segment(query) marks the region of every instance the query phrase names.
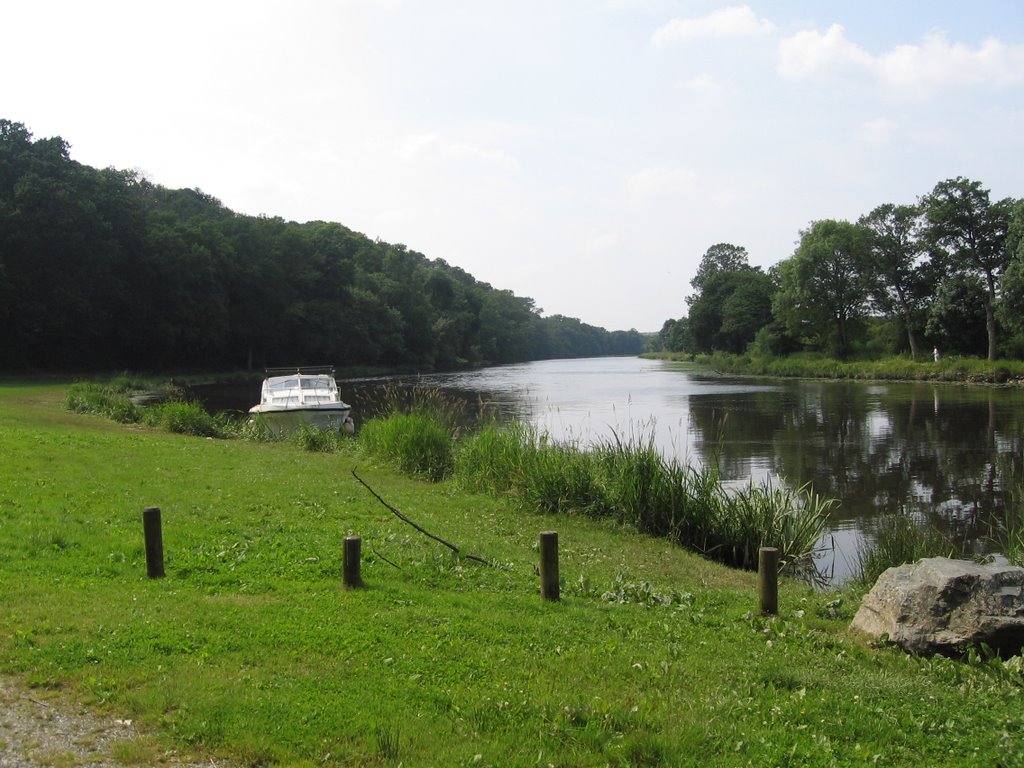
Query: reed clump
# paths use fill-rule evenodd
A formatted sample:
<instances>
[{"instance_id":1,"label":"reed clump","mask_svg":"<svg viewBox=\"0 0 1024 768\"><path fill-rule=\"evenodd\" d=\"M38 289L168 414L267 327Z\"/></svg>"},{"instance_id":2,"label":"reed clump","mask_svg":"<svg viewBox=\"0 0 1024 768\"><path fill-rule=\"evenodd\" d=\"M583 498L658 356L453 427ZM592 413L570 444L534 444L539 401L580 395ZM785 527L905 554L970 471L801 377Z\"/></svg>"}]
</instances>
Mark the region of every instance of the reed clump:
<instances>
[{"instance_id":1,"label":"reed clump","mask_svg":"<svg viewBox=\"0 0 1024 768\"><path fill-rule=\"evenodd\" d=\"M410 388L392 388L385 396L379 413L365 422L359 433L360 448L392 465L403 472L434 481L439 481L449 476L454 465L454 441L461 429L465 416L463 405L438 390L418 386Z\"/></svg>"},{"instance_id":2,"label":"reed clump","mask_svg":"<svg viewBox=\"0 0 1024 768\"><path fill-rule=\"evenodd\" d=\"M64 405L68 410L78 413L89 413L102 416L121 423L138 423L141 418L141 409L132 402L129 390L111 385L103 385L93 382L79 382L69 386L64 399Z\"/></svg>"},{"instance_id":3,"label":"reed clump","mask_svg":"<svg viewBox=\"0 0 1024 768\"><path fill-rule=\"evenodd\" d=\"M879 519L872 541L858 546L854 571L856 581L866 586L873 585L881 574L889 568L917 561L927 557L955 557L963 554L955 542L937 530L906 515L890 515Z\"/></svg>"},{"instance_id":4,"label":"reed clump","mask_svg":"<svg viewBox=\"0 0 1024 768\"><path fill-rule=\"evenodd\" d=\"M154 390L126 377L118 377L105 384L94 382L78 382L69 387L64 399L64 406L73 412L99 415L121 423L142 424L174 433L206 437L228 437L233 431L230 419L224 415L210 415L200 404L186 400L181 392L171 384Z\"/></svg>"},{"instance_id":5,"label":"reed clump","mask_svg":"<svg viewBox=\"0 0 1024 768\"><path fill-rule=\"evenodd\" d=\"M454 477L466 489L510 496L532 512L576 514L609 519L647 534L664 538L727 564L748 569L756 568L758 548L769 545L779 548L785 570L794 571L806 565L825 530L833 501L818 497L807 487L792 489L752 485L732 492L724 487L714 467L693 467L662 456L650 437L614 438L585 449L576 443L556 443L534 429L519 423L506 427L492 425L461 441L455 458Z\"/></svg>"}]
</instances>

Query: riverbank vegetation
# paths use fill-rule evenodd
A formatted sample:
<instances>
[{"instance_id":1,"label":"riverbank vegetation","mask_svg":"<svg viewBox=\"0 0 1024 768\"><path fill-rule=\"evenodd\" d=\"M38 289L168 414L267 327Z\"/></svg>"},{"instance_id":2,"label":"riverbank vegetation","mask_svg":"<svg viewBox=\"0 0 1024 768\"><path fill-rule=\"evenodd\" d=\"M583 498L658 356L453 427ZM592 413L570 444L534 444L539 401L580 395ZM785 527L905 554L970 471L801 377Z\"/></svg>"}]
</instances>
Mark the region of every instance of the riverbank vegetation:
<instances>
[{"instance_id":1,"label":"riverbank vegetation","mask_svg":"<svg viewBox=\"0 0 1024 768\"><path fill-rule=\"evenodd\" d=\"M923 381L992 384L1024 384L1024 361L1007 359L989 361L976 358L953 356L934 361L917 361L904 357L889 357L873 360L841 360L819 353L801 353L782 357L755 353L737 354L718 352L708 355L664 351L644 354L646 358L672 360L696 364L724 374L793 378L847 379L869 381Z\"/></svg>"},{"instance_id":2,"label":"riverbank vegetation","mask_svg":"<svg viewBox=\"0 0 1024 768\"><path fill-rule=\"evenodd\" d=\"M917 659L847 634L857 592L822 593L783 578L779 617L758 617L754 574L722 566L610 519L560 516L562 601L542 602L534 569L538 532L551 528L554 518L529 512L508 498L468 492L451 479L431 484L395 473L355 452L311 453L292 443L208 440L75 413L62 408L63 387L18 383L0 391L0 672L20 678L37 698L71 698L143 727L138 743L118 745L118 754L158 754L168 746L249 766L416 766L862 764L961 766L1022 765L1022 677L1014 661ZM390 515L351 478L353 468L391 503L431 530L487 558L495 567L460 558ZM140 512L150 505L163 510L166 579L147 580ZM341 539L351 533L363 537L365 589L341 589Z\"/></svg>"},{"instance_id":3,"label":"riverbank vegetation","mask_svg":"<svg viewBox=\"0 0 1024 768\"><path fill-rule=\"evenodd\" d=\"M795 490L767 485L725 489L714 466L696 468L662 456L649 437L639 435L602 441L586 448L574 442L558 443L524 424L488 422L475 428L460 402L449 400L437 391L418 387L403 397L397 392L386 398L380 414L365 421L356 440L334 430L304 426L290 438L304 449L313 452L354 451L382 461L401 472L435 482L451 478L461 488L514 499L525 511L608 519L644 534L660 537L734 567L756 569L759 547L778 547L783 572L812 575L811 560L828 523L828 512L835 502L818 497L807 487ZM135 423L193 436L274 440L257 422L209 414L197 403L187 401L170 386L165 397L143 407L132 400L138 385L123 377L109 383L81 382L69 386L63 406L78 413L92 413L124 423Z\"/></svg>"},{"instance_id":4,"label":"riverbank vegetation","mask_svg":"<svg viewBox=\"0 0 1024 768\"><path fill-rule=\"evenodd\" d=\"M686 298L687 314L665 322L657 340L661 350L693 354L732 353L764 358L785 358L799 352L812 352L843 360L870 360L903 354L913 362L954 355L989 359L1024 357L1024 200L993 200L980 182L959 177L942 181L911 204L883 203L853 222L826 219L812 222L800 235L795 252L767 270L750 265L745 247L719 242L707 250L691 283L693 293Z\"/></svg>"}]
</instances>

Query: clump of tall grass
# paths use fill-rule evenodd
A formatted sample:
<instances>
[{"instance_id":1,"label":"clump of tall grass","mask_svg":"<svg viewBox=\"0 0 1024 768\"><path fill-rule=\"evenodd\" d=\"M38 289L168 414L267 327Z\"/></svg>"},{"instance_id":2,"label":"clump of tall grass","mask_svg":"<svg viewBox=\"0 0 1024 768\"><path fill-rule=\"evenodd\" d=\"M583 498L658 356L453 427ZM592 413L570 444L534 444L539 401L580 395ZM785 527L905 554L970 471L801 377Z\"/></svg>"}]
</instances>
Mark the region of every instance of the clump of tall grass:
<instances>
[{"instance_id":1,"label":"clump of tall grass","mask_svg":"<svg viewBox=\"0 0 1024 768\"><path fill-rule=\"evenodd\" d=\"M348 434L336 428L315 426L315 425L303 423L291 436L292 440L305 450L311 452L317 452L332 453L347 447L351 442Z\"/></svg>"},{"instance_id":2,"label":"clump of tall grass","mask_svg":"<svg viewBox=\"0 0 1024 768\"><path fill-rule=\"evenodd\" d=\"M760 546L779 547L784 569L794 572L806 565L825 530L834 501L819 498L807 487L793 489L751 485L734 493L724 488L714 467L696 468L662 456L649 437L624 440L617 437L585 450L573 443L559 445L531 428L517 423L507 428L492 425L461 441L455 462L455 477L465 488L512 496L528 509L545 513L576 513L598 518L609 518L653 536L666 537L676 543L737 567L755 569Z\"/></svg>"},{"instance_id":3,"label":"clump of tall grass","mask_svg":"<svg viewBox=\"0 0 1024 768\"><path fill-rule=\"evenodd\" d=\"M426 416L454 430L470 421L467 402L452 396L439 389L419 384L412 386L386 386L371 417L380 418L396 414L416 414Z\"/></svg>"},{"instance_id":4,"label":"clump of tall grass","mask_svg":"<svg viewBox=\"0 0 1024 768\"><path fill-rule=\"evenodd\" d=\"M948 537L936 529L904 515L897 514L880 517L872 540L858 547L854 569L854 580L866 586L873 585L881 574L888 568L915 562L925 557L951 557L961 555L960 548Z\"/></svg>"},{"instance_id":5,"label":"clump of tall grass","mask_svg":"<svg viewBox=\"0 0 1024 768\"><path fill-rule=\"evenodd\" d=\"M143 409L143 423L173 433L205 437L227 438L230 433L227 417L210 415L199 403L175 400L153 404Z\"/></svg>"},{"instance_id":6,"label":"clump of tall grass","mask_svg":"<svg viewBox=\"0 0 1024 768\"><path fill-rule=\"evenodd\" d=\"M70 386L64 398L64 405L68 410L78 413L88 413L102 416L121 423L138 423L141 419L141 409L132 402L129 389L112 387L90 382L79 382Z\"/></svg>"},{"instance_id":7,"label":"clump of tall grass","mask_svg":"<svg viewBox=\"0 0 1024 768\"><path fill-rule=\"evenodd\" d=\"M435 481L443 479L451 474L454 464L454 442L467 419L466 404L438 390L418 385L404 388L397 387L388 389L376 414L364 423L359 434L359 444L361 449L390 463L401 471Z\"/></svg>"},{"instance_id":8,"label":"clump of tall grass","mask_svg":"<svg viewBox=\"0 0 1024 768\"><path fill-rule=\"evenodd\" d=\"M808 484L797 489L765 483L761 485L751 484L732 493L716 490L711 499L712 518L708 527L708 540L704 541L705 550L717 559L734 566L746 569L756 569L758 561L758 550L765 546L778 547L783 567L791 570L806 562L826 530L830 513L837 501L816 495Z\"/></svg>"},{"instance_id":9,"label":"clump of tall grass","mask_svg":"<svg viewBox=\"0 0 1024 768\"><path fill-rule=\"evenodd\" d=\"M404 472L436 481L443 479L450 473L453 462L452 432L436 419L424 414L395 412L387 416L372 418L364 424L359 435L360 447L370 454L383 459Z\"/></svg>"},{"instance_id":10,"label":"clump of tall grass","mask_svg":"<svg viewBox=\"0 0 1024 768\"><path fill-rule=\"evenodd\" d=\"M225 415L210 415L199 404L182 399L179 391L172 385L166 385L155 391L146 390L146 398L151 403L147 405L138 405L132 398L141 394L145 385L125 377L117 377L108 383L80 382L69 387L64 400L64 406L73 412L97 414L121 423L143 424L171 432L206 437L229 437L232 431L229 417Z\"/></svg>"},{"instance_id":11,"label":"clump of tall grass","mask_svg":"<svg viewBox=\"0 0 1024 768\"><path fill-rule=\"evenodd\" d=\"M1011 483L1009 490L1009 497L1005 514L991 536L999 552L1013 565L1024 566L1024 480L1017 480L1015 484ZM1012 472L1009 467L1006 472Z\"/></svg>"}]
</instances>

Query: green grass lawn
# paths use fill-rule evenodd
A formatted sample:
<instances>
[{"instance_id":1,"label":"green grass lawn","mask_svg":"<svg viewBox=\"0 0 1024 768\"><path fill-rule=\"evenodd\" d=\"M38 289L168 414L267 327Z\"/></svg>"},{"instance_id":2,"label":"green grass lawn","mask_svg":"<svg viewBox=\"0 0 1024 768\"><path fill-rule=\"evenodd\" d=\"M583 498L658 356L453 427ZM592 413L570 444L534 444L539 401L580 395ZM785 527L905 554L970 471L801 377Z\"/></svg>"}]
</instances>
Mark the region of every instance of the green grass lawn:
<instances>
[{"instance_id":1,"label":"green grass lawn","mask_svg":"<svg viewBox=\"0 0 1024 768\"><path fill-rule=\"evenodd\" d=\"M528 516L503 500L409 479L375 466L356 450L321 455L290 445L179 436L65 412L59 383L0 382L0 670L47 694L71 697L143 724L158 743L256 766L641 766L1022 765L1022 676L1003 664L914 659L890 648L875 648L846 633L858 600L852 593L819 593L783 580L778 618L758 617L755 576L714 564L668 544L583 518ZM563 600L548 604L539 598L537 539L541 530L559 530ZM166 579L147 580L140 512L149 505L162 508ZM353 467L387 500L430 531L500 566L462 560L396 518L353 479ZM344 590L341 581L342 541L352 533L363 537L363 590Z\"/></svg>"}]
</instances>

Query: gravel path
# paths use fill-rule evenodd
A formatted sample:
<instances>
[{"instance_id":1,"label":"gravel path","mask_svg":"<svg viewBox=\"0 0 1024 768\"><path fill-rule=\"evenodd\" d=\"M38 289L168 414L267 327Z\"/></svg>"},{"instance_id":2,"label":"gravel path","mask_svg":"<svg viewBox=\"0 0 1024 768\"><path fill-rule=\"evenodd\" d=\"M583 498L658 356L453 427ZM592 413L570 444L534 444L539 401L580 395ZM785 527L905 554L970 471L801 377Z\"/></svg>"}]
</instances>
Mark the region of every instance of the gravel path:
<instances>
[{"instance_id":1,"label":"gravel path","mask_svg":"<svg viewBox=\"0 0 1024 768\"><path fill-rule=\"evenodd\" d=\"M12 679L0 677L0 768L122 768L126 765L158 765L170 768L226 768L226 763L210 760L202 762L188 762L176 754L163 752L157 746L155 741L139 731L132 722L97 713L48 693L28 690Z\"/></svg>"}]
</instances>

